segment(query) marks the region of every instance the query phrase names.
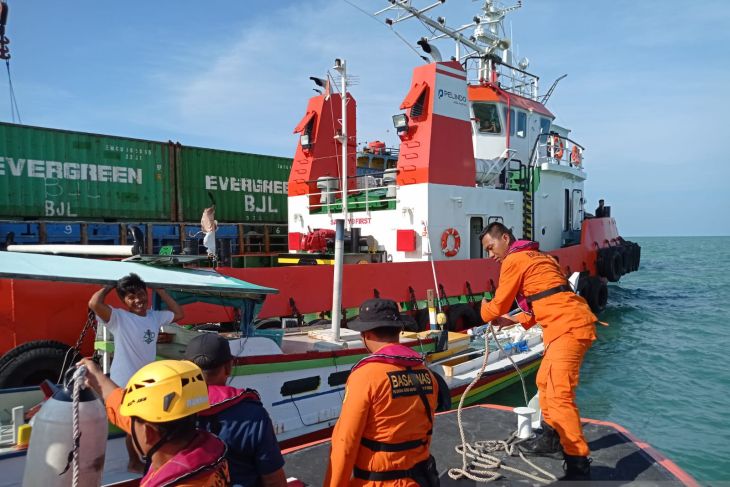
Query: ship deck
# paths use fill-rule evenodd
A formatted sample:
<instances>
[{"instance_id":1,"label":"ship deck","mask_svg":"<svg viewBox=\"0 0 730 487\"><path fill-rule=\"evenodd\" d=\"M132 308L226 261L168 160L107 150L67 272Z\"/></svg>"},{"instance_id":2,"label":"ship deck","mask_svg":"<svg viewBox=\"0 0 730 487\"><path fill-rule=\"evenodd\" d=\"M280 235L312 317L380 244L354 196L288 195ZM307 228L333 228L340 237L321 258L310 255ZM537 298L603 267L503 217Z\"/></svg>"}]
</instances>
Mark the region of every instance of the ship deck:
<instances>
[{"instance_id":1,"label":"ship deck","mask_svg":"<svg viewBox=\"0 0 730 487\"><path fill-rule=\"evenodd\" d=\"M639 482L644 486L659 485L665 486L676 485L698 486L697 482L688 474L645 442L640 441L625 429L616 424L583 418L583 428L591 450L592 464L592 482L599 482L603 485ZM456 410L436 415L431 451L436 459L442 487L479 485L475 481L467 479L453 480L447 474L448 468L461 467L461 455L453 448L460 443ZM462 419L467 441L507 439L516 426L516 417L509 407L492 405L481 405L462 409ZM308 485L322 485L326 470L330 444L328 440L285 450L285 470L288 477L295 477ZM492 485L545 485L500 468L501 478L494 481ZM534 464L558 477L563 475L562 460L543 457L528 457ZM537 475L541 475L518 457L510 457L499 451L495 456L504 459L504 464Z\"/></svg>"}]
</instances>

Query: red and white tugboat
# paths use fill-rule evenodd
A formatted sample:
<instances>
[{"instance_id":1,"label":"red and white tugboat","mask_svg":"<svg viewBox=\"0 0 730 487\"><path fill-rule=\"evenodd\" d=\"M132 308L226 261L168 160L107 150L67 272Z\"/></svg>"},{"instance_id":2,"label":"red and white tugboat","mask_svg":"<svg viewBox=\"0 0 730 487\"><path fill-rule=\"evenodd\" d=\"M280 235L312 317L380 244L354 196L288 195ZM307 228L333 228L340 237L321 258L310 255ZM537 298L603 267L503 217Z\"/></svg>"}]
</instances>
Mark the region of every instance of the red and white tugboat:
<instances>
[{"instance_id":1,"label":"red and white tugboat","mask_svg":"<svg viewBox=\"0 0 730 487\"><path fill-rule=\"evenodd\" d=\"M289 180L289 253L278 261L301 266L269 269L221 269L226 273L280 289L280 294L264 304L261 317L301 316L310 313L329 314L332 304L329 295L333 278L332 265L336 218L345 218L349 232L344 260L341 309L354 309L366 299L379 294L399 301L407 309L422 308L428 288L436 291L438 304L448 313L448 329L456 330L477 324L478 318L473 305L486 293L492 293L498 278L498 265L485 257L477 237L483 227L496 220L505 223L517 237L538 241L541 249L555 255L567 275L582 273L578 290L597 313L605 307L608 297L607 281L616 282L623 274L639 269L640 247L621 238L609 208L602 217L589 217L585 211L584 180L584 147L570 137L570 130L555 124L555 116L545 105L552 89L542 96L538 90L538 77L528 72L526 59L514 66L503 24L506 14L520 7L498 8L493 0L485 0L481 14L468 24L454 29L425 13L443 2L419 10L409 1L396 1L375 15L395 14L384 21L390 25L415 17L431 29L434 37L417 42L434 61L414 69L411 84L393 121L401 142L398 149L388 150L378 141L356 156L356 102L344 87L335 93L335 83L316 80L326 91L312 98L295 132L300 136ZM445 37L456 42L455 56L445 61L432 41ZM426 312L417 315L422 328L429 322ZM346 82L342 61L335 67Z\"/></svg>"}]
</instances>

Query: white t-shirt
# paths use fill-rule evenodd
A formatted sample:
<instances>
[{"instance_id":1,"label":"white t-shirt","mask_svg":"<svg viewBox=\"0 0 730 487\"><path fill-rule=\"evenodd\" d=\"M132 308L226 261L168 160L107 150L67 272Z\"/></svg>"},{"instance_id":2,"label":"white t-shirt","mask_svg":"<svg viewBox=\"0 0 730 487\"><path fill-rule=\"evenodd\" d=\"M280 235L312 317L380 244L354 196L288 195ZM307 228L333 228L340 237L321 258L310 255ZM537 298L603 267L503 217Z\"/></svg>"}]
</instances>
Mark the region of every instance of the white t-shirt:
<instances>
[{"instance_id":1,"label":"white t-shirt","mask_svg":"<svg viewBox=\"0 0 730 487\"><path fill-rule=\"evenodd\" d=\"M114 357L111 365L110 374L111 380L121 387L125 386L133 374L142 367L155 360L156 356L156 346L157 334L161 326L171 323L175 313L168 310L160 311L148 309L145 316L140 316L123 309L113 308L109 322L105 322L97 317L98 321L107 327L114 336Z\"/></svg>"}]
</instances>

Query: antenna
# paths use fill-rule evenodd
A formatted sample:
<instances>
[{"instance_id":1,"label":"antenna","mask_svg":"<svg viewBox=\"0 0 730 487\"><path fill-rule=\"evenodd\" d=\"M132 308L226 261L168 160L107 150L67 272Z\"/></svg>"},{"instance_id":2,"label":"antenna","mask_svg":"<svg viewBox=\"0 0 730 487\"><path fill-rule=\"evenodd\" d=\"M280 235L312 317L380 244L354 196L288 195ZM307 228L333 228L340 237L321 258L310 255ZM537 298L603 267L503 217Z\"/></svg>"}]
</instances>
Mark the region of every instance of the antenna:
<instances>
[{"instance_id":1,"label":"antenna","mask_svg":"<svg viewBox=\"0 0 730 487\"><path fill-rule=\"evenodd\" d=\"M415 6L415 0L387 0L390 5L374 13L373 16L383 18L384 23L394 29L397 24L414 18L420 21L429 31L430 36L421 38L417 43L434 61L438 62L445 58L433 44L437 40L449 38L455 42L455 56L450 58L463 64L465 69L469 68L468 61L477 60L477 80L484 83L496 83L498 64L512 71L507 76L513 79L505 85L505 77L499 77L499 87L537 100L537 77L511 65L511 36L507 37L504 21L507 14L522 7L521 0L512 6L506 7L497 6L496 0L484 0L479 15L473 17L471 22L455 27L450 26L443 16L430 17L427 13L443 4L446 0L439 0L422 7Z\"/></svg>"},{"instance_id":2,"label":"antenna","mask_svg":"<svg viewBox=\"0 0 730 487\"><path fill-rule=\"evenodd\" d=\"M554 90L559 82L566 77L567 77L567 74L563 74L563 75L557 78L553 83L547 92L540 100L540 102L544 105L546 105Z\"/></svg>"}]
</instances>

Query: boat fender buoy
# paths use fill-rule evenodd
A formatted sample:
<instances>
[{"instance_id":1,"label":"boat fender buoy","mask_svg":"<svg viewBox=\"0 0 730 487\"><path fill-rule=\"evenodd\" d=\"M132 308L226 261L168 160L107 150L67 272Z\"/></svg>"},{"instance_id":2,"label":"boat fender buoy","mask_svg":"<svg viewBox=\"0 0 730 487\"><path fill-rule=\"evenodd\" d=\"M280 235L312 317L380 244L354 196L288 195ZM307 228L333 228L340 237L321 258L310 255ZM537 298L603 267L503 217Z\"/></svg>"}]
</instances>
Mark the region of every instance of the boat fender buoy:
<instances>
[{"instance_id":1,"label":"boat fender buoy","mask_svg":"<svg viewBox=\"0 0 730 487\"><path fill-rule=\"evenodd\" d=\"M55 392L43 405L33 420L33 427L27 454L22 486L67 487L72 485L73 470L68 468L70 453L74 447L73 412L72 390L68 388L58 388L52 385ZM106 413L104 405L90 389L81 390L79 401L80 435L79 448L80 485L87 486L101 485L108 430Z\"/></svg>"},{"instance_id":2,"label":"boat fender buoy","mask_svg":"<svg viewBox=\"0 0 730 487\"><path fill-rule=\"evenodd\" d=\"M454 257L459 251L461 242L460 235L456 229L452 228L448 228L442 233L441 240L441 247L442 251L446 257Z\"/></svg>"}]
</instances>

